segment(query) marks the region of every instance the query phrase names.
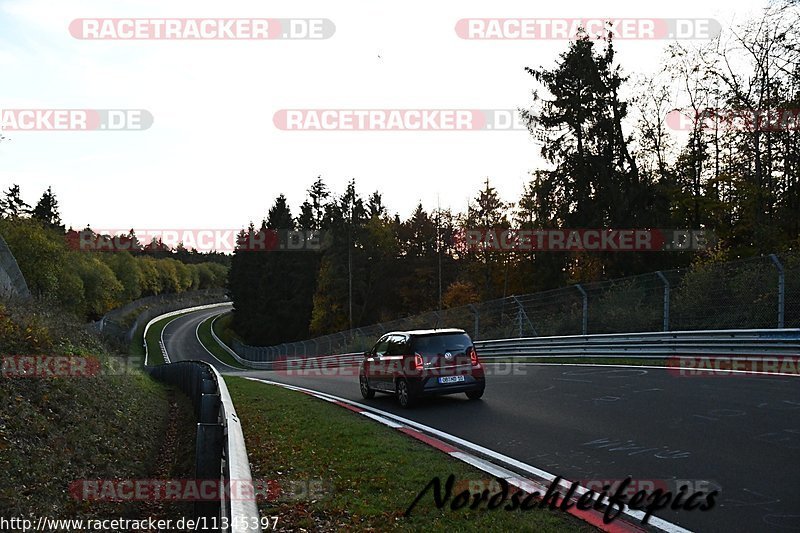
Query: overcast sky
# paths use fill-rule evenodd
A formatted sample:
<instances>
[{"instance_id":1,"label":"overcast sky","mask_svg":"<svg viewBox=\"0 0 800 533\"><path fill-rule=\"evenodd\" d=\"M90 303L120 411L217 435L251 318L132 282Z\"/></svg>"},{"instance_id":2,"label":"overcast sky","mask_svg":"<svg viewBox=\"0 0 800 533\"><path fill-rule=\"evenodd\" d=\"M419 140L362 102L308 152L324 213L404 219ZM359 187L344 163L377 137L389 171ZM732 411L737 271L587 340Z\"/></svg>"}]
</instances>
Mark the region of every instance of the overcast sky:
<instances>
[{"instance_id":1,"label":"overcast sky","mask_svg":"<svg viewBox=\"0 0 800 533\"><path fill-rule=\"evenodd\" d=\"M354 177L363 196L380 189L391 213L409 214L419 200L428 210L440 205L462 211L487 176L508 201L517 197L532 170L543 165L536 145L525 131L283 131L272 120L280 109L514 109L530 105L535 82L522 68L552 65L568 43L560 40L464 40L455 33L456 21L472 17L541 18L626 17L713 18L726 27L753 12L753 3L732 0L606 3L602 9L597 2L464 1L440 2L220 1L0 0L0 109L142 109L153 115L154 124L145 131L6 131L7 141L0 143L0 187L20 183L26 201L33 204L48 184L54 186L66 225L102 228L229 228L261 220L277 194L286 194L295 213L310 183L320 174L336 194ZM70 34L69 23L78 18L150 18L162 17L289 18L325 18L335 23L335 34L324 40L199 41L195 40L78 40ZM618 58L627 73L646 73L658 67L668 40L630 40L617 42Z\"/></svg>"}]
</instances>

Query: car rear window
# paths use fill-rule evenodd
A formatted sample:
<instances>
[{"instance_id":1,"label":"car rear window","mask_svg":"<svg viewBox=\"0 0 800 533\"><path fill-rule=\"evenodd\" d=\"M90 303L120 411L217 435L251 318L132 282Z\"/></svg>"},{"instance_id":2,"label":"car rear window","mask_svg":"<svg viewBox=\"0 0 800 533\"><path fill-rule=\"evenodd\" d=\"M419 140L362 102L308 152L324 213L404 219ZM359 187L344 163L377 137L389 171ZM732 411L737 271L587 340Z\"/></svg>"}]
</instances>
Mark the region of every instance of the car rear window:
<instances>
[{"instance_id":1,"label":"car rear window","mask_svg":"<svg viewBox=\"0 0 800 533\"><path fill-rule=\"evenodd\" d=\"M471 339L465 334L445 334L441 335L434 335L413 337L412 345L414 352L424 355L440 355L449 352L456 354L465 353L467 348L472 345Z\"/></svg>"}]
</instances>

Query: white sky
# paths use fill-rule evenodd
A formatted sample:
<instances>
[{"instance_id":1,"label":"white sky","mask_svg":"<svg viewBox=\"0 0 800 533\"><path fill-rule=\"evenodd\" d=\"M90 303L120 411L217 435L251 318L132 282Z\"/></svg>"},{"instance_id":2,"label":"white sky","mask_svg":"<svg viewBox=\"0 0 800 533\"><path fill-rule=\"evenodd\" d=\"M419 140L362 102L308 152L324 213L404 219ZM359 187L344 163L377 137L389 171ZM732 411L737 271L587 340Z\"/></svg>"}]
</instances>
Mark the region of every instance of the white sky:
<instances>
[{"instance_id":1,"label":"white sky","mask_svg":"<svg viewBox=\"0 0 800 533\"><path fill-rule=\"evenodd\" d=\"M0 0L0 109L30 108L147 109L156 119L150 130L114 132L7 132L8 141L0 143L0 188L19 182L25 199L32 205L50 184L59 198L63 222L79 228L90 222L94 228L230 228L261 220L277 194L285 193L295 213L313 179L320 174L336 194L342 192L348 179L354 178L363 197L379 188L391 213L409 214L419 200L428 209L435 209L438 195L442 206L462 210L488 176L506 200L515 200L532 169L542 166L537 148L525 131L435 132L310 132L277 130L272 115L280 109L313 108L353 109L380 108L513 109L530 105L535 83L522 67L551 66L568 44L563 41L467 41L455 36L455 21L471 17L648 17L715 18L725 28L758 7L749 2L725 0L615 3L502 1L401 2L349 1L221 1ZM331 18L337 32L328 40L212 41L89 41L73 39L67 28L73 19L102 17L212 17ZM617 41L618 58L627 73L648 72L658 67L667 41Z\"/></svg>"}]
</instances>

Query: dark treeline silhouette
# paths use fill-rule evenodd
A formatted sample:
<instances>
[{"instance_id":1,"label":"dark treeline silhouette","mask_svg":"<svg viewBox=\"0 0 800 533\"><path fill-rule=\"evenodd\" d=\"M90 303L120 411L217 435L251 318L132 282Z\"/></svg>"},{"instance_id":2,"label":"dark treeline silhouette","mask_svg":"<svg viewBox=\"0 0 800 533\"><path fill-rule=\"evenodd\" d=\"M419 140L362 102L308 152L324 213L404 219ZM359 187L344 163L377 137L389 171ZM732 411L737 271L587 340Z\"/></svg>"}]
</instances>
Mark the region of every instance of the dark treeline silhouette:
<instances>
[{"instance_id":1,"label":"dark treeline silhouette","mask_svg":"<svg viewBox=\"0 0 800 533\"><path fill-rule=\"evenodd\" d=\"M337 197L318 177L296 216L280 195L258 229L251 224L248 230L290 228L328 231L334 244L322 253L258 253L236 250L228 282L235 307L233 329L249 344L275 344L357 327L437 308L444 307L621 276L780 251L797 246L800 227L800 136L796 123L731 127L726 115L755 116L763 110L800 110L800 56L797 5L775 2L759 16L700 46L670 45L659 72L648 78L629 79L619 66L613 40L581 38L571 41L552 68L526 68L536 86L533 107L521 112L530 130L542 139L541 154L549 165L534 172L515 203L504 204L488 178L463 214L440 209L429 213L420 204L406 220L388 213L379 190L364 200L352 180ZM718 237L715 247L702 253L525 252L501 253L467 250L459 238L463 229L484 227L558 228L707 228ZM674 109L690 119L676 124Z\"/></svg>"}]
</instances>

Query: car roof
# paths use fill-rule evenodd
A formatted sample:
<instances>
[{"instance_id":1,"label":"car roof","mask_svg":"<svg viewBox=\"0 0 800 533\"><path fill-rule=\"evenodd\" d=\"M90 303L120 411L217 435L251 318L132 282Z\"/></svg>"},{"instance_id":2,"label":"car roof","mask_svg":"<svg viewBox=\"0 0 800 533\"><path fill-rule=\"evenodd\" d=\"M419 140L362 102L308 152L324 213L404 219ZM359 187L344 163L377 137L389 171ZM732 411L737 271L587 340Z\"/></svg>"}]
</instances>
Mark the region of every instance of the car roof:
<instances>
[{"instance_id":1,"label":"car roof","mask_svg":"<svg viewBox=\"0 0 800 533\"><path fill-rule=\"evenodd\" d=\"M396 331L388 332L387 335L391 334L413 336L428 336L435 335L458 334L467 334L463 329L453 328L442 328L440 329L414 330L404 331Z\"/></svg>"}]
</instances>

